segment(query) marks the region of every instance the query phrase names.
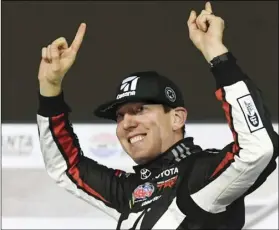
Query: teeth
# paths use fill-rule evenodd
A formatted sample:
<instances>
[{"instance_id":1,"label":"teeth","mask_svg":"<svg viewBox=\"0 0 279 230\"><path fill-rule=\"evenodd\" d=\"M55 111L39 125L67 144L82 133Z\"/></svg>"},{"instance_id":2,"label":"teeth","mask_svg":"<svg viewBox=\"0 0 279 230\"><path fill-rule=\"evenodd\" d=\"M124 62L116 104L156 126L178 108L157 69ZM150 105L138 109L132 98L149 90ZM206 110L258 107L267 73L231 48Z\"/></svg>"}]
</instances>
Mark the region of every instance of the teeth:
<instances>
[{"instance_id":1,"label":"teeth","mask_svg":"<svg viewBox=\"0 0 279 230\"><path fill-rule=\"evenodd\" d=\"M143 135L140 135L136 136L130 139L130 143L132 143L132 144L139 141L143 139L145 137Z\"/></svg>"}]
</instances>

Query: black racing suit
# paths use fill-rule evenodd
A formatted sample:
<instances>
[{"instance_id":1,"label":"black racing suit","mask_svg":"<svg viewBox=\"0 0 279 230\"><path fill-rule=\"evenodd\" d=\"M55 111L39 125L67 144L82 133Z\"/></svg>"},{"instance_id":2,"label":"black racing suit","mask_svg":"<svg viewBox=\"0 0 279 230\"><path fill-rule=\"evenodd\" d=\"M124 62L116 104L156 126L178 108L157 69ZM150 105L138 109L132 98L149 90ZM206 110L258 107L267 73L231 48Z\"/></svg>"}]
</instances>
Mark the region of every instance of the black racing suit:
<instances>
[{"instance_id":1,"label":"black racing suit","mask_svg":"<svg viewBox=\"0 0 279 230\"><path fill-rule=\"evenodd\" d=\"M48 174L57 184L76 196L88 202L113 217L118 221L116 229L241 229L245 222L245 214L244 197L260 186L276 167L276 158L278 154L278 135L273 129L269 114L264 104L260 91L236 63L235 59L231 57L229 60L221 63L211 69L217 84L216 97L222 104L233 137L233 141L220 150L214 149L203 149L194 143L193 138L188 137L178 142L152 162L134 167L135 173L128 173L101 165L97 162L84 156L78 141L68 117L70 109L64 101L63 93L55 97L44 97L39 95L40 104L37 117L41 149Z\"/></svg>"}]
</instances>

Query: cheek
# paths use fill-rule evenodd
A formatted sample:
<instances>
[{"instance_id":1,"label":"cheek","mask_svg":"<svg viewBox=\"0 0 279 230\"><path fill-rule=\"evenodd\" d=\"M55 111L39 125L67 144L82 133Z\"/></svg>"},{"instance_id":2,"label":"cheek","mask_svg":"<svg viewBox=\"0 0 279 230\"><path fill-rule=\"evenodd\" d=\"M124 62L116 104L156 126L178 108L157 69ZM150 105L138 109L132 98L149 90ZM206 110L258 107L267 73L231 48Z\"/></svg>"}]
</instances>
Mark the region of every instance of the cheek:
<instances>
[{"instance_id":1,"label":"cheek","mask_svg":"<svg viewBox=\"0 0 279 230\"><path fill-rule=\"evenodd\" d=\"M171 136L172 131L172 127L170 117L166 116L161 116L161 118L160 116L156 122L157 122L158 129L160 133L161 138L164 139L168 137L170 134Z\"/></svg>"},{"instance_id":2,"label":"cheek","mask_svg":"<svg viewBox=\"0 0 279 230\"><path fill-rule=\"evenodd\" d=\"M158 114L157 115L153 115L148 117L146 120L145 124L155 133L153 134L158 136L156 137L162 136L165 132L170 130L170 122L168 118L168 117Z\"/></svg>"},{"instance_id":3,"label":"cheek","mask_svg":"<svg viewBox=\"0 0 279 230\"><path fill-rule=\"evenodd\" d=\"M116 135L120 144L125 151L126 151L126 147L127 143L126 138L124 136L122 129L119 127L117 127L116 130Z\"/></svg>"},{"instance_id":4,"label":"cheek","mask_svg":"<svg viewBox=\"0 0 279 230\"><path fill-rule=\"evenodd\" d=\"M123 132L122 132L120 127L118 124L116 130L116 135L119 141L123 138Z\"/></svg>"},{"instance_id":5,"label":"cheek","mask_svg":"<svg viewBox=\"0 0 279 230\"><path fill-rule=\"evenodd\" d=\"M163 127L170 127L171 125L171 117L167 114L159 114L156 118L156 120L155 118L157 124Z\"/></svg>"},{"instance_id":6,"label":"cheek","mask_svg":"<svg viewBox=\"0 0 279 230\"><path fill-rule=\"evenodd\" d=\"M142 116L139 122L140 124L141 125L148 129L151 129L157 126L158 126L157 121L158 118L154 115L152 114L150 114L146 116Z\"/></svg>"}]
</instances>

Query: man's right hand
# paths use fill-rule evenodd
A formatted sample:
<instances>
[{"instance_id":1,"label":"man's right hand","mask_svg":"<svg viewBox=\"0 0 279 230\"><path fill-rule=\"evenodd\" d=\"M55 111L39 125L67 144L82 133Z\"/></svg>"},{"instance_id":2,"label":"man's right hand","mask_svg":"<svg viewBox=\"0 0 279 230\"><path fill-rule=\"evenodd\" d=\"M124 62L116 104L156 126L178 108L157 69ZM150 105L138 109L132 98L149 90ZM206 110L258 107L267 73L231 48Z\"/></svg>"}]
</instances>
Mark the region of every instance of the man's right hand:
<instances>
[{"instance_id":1,"label":"man's right hand","mask_svg":"<svg viewBox=\"0 0 279 230\"><path fill-rule=\"evenodd\" d=\"M65 75L70 68L73 64L75 60L78 51L81 45L86 29L86 23L81 23L76 35L70 47L69 48L65 38L61 37L57 39L47 46L42 49L42 59L40 64L38 77L40 88L40 94L47 97L56 96L61 93L62 81Z\"/></svg>"}]
</instances>

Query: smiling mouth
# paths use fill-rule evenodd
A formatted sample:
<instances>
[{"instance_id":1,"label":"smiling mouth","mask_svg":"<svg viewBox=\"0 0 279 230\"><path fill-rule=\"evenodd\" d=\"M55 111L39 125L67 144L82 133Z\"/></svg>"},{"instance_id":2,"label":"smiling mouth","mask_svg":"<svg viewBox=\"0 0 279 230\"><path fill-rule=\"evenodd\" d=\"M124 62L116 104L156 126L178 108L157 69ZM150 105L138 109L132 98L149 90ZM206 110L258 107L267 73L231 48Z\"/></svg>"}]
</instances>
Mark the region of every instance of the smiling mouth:
<instances>
[{"instance_id":1,"label":"smiling mouth","mask_svg":"<svg viewBox=\"0 0 279 230\"><path fill-rule=\"evenodd\" d=\"M143 140L145 138L146 134L144 135L138 135L133 137L129 139L129 143L133 144Z\"/></svg>"}]
</instances>

